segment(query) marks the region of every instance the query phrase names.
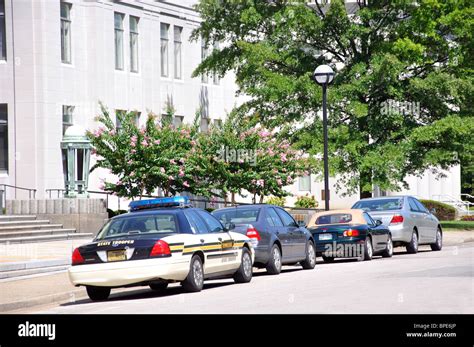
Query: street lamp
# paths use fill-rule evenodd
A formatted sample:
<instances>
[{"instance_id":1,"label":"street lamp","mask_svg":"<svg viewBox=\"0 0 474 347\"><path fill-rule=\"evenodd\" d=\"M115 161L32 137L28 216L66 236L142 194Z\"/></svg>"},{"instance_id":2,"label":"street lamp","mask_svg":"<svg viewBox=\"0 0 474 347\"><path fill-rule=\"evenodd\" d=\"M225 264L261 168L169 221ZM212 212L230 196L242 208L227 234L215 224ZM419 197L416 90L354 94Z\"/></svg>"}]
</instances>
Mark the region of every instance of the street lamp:
<instances>
[{"instance_id":1,"label":"street lamp","mask_svg":"<svg viewBox=\"0 0 474 347\"><path fill-rule=\"evenodd\" d=\"M77 125L70 127L67 129L61 142L62 155L63 159L63 170L66 192L65 196L69 198L81 197L84 198L88 197L87 189L88 185L89 172L90 154L92 146L86 135L85 129Z\"/></svg>"},{"instance_id":2,"label":"street lamp","mask_svg":"<svg viewBox=\"0 0 474 347\"><path fill-rule=\"evenodd\" d=\"M329 209L329 180L328 157L328 144L327 121L327 108L326 104L327 94L327 86L333 81L335 73L331 67L327 65L319 65L315 70L313 76L317 83L322 86L323 96L323 101L322 105L323 111L323 134L324 150L323 154L324 168L324 186L325 210L328 211Z\"/></svg>"}]
</instances>

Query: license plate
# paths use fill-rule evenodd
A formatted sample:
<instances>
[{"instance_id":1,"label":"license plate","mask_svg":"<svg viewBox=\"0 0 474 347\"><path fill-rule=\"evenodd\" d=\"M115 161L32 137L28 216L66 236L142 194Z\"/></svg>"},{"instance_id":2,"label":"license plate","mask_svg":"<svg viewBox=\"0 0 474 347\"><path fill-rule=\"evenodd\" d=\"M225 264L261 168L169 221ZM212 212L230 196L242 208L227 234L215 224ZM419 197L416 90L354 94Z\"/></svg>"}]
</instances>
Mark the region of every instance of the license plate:
<instances>
[{"instance_id":1,"label":"license plate","mask_svg":"<svg viewBox=\"0 0 474 347\"><path fill-rule=\"evenodd\" d=\"M332 238L332 234L328 234L330 233L326 234L320 234L319 236L319 240L331 240Z\"/></svg>"},{"instance_id":2,"label":"license plate","mask_svg":"<svg viewBox=\"0 0 474 347\"><path fill-rule=\"evenodd\" d=\"M107 254L107 258L109 262L117 261L121 261L126 260L126 255L125 250L115 250L111 251L108 251Z\"/></svg>"}]
</instances>

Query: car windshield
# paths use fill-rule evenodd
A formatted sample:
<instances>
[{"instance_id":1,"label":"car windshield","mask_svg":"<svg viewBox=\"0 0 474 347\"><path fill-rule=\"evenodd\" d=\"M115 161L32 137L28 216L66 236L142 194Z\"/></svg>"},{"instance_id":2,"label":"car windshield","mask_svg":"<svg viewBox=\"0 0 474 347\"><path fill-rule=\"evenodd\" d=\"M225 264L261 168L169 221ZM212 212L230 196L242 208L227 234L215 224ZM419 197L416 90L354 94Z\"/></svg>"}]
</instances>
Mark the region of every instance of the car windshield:
<instances>
[{"instance_id":1,"label":"car windshield","mask_svg":"<svg viewBox=\"0 0 474 347\"><path fill-rule=\"evenodd\" d=\"M352 208L355 209L362 209L365 211L378 211L397 210L402 209L403 205L403 198L395 198L393 199L385 199L365 200L361 200L354 204Z\"/></svg>"},{"instance_id":2,"label":"car windshield","mask_svg":"<svg viewBox=\"0 0 474 347\"><path fill-rule=\"evenodd\" d=\"M326 224L341 224L348 223L352 221L352 216L353 215L344 213L344 214L338 213L340 214L333 214L325 215L321 216L316 219L315 224L319 225Z\"/></svg>"},{"instance_id":3,"label":"car windshield","mask_svg":"<svg viewBox=\"0 0 474 347\"><path fill-rule=\"evenodd\" d=\"M224 224L231 222L235 224L239 224L255 222L257 221L260 208L237 208L235 209L229 209L218 211L214 211L212 214Z\"/></svg>"},{"instance_id":4,"label":"car windshield","mask_svg":"<svg viewBox=\"0 0 474 347\"><path fill-rule=\"evenodd\" d=\"M106 223L99 233L96 239L102 239L137 234L175 233L177 232L177 228L175 216L174 214L159 214L155 215L137 216L116 219L112 219Z\"/></svg>"}]
</instances>

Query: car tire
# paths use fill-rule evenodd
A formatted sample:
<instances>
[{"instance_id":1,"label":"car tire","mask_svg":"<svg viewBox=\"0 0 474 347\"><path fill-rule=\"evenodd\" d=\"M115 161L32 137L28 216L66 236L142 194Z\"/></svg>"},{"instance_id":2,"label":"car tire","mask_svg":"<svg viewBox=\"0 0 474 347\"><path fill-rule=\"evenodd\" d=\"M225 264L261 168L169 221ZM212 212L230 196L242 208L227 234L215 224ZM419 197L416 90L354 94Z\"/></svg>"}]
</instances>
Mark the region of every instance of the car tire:
<instances>
[{"instance_id":1,"label":"car tire","mask_svg":"<svg viewBox=\"0 0 474 347\"><path fill-rule=\"evenodd\" d=\"M278 245L274 244L271 249L270 254L270 259L266 267L267 273L271 275L276 275L280 273L281 273L282 264L281 259L281 253L280 249Z\"/></svg>"},{"instance_id":2,"label":"car tire","mask_svg":"<svg viewBox=\"0 0 474 347\"><path fill-rule=\"evenodd\" d=\"M316 265L316 254L315 247L313 241L309 240L306 245L306 256L305 260L300 262L301 265L303 269L314 269Z\"/></svg>"},{"instance_id":3,"label":"car tire","mask_svg":"<svg viewBox=\"0 0 474 347\"><path fill-rule=\"evenodd\" d=\"M435 243L430 245L431 249L434 251L440 251L442 248L443 237L442 236L442 232L439 226L437 229L436 240L436 242Z\"/></svg>"},{"instance_id":4,"label":"car tire","mask_svg":"<svg viewBox=\"0 0 474 347\"><path fill-rule=\"evenodd\" d=\"M86 290L89 297L92 301L103 301L107 300L110 294L111 290L111 288L107 287L87 286L86 285Z\"/></svg>"},{"instance_id":5,"label":"car tire","mask_svg":"<svg viewBox=\"0 0 474 347\"><path fill-rule=\"evenodd\" d=\"M168 282L156 282L158 283L153 283L149 284L150 289L154 290L155 291L164 291L166 290L168 286Z\"/></svg>"},{"instance_id":6,"label":"car tire","mask_svg":"<svg viewBox=\"0 0 474 347\"><path fill-rule=\"evenodd\" d=\"M245 247L242 250L242 254L241 263L239 268L235 273L233 277L234 281L237 283L247 283L251 281L252 277L252 269L253 271L252 259L250 251Z\"/></svg>"},{"instance_id":7,"label":"car tire","mask_svg":"<svg viewBox=\"0 0 474 347\"><path fill-rule=\"evenodd\" d=\"M373 254L373 250L372 241L370 237L366 237L364 245L363 257L362 260L367 261L368 261L372 260Z\"/></svg>"},{"instance_id":8,"label":"car tire","mask_svg":"<svg viewBox=\"0 0 474 347\"><path fill-rule=\"evenodd\" d=\"M185 291L190 292L198 292L202 290L204 281L204 271L202 261L200 255L194 255L191 260L190 265L190 270L187 277L181 284Z\"/></svg>"},{"instance_id":9,"label":"car tire","mask_svg":"<svg viewBox=\"0 0 474 347\"><path fill-rule=\"evenodd\" d=\"M412 236L412 237L410 241L406 246L407 253L412 254L416 254L418 251L418 236L416 231L414 230L413 229Z\"/></svg>"},{"instance_id":10,"label":"car tire","mask_svg":"<svg viewBox=\"0 0 474 347\"><path fill-rule=\"evenodd\" d=\"M393 256L393 243L392 238L389 234L388 242L387 240L387 245L386 249L382 252L382 257L389 258Z\"/></svg>"},{"instance_id":11,"label":"car tire","mask_svg":"<svg viewBox=\"0 0 474 347\"><path fill-rule=\"evenodd\" d=\"M323 261L329 263L331 263L335 261L335 257L331 257L323 255L322 254Z\"/></svg>"}]
</instances>

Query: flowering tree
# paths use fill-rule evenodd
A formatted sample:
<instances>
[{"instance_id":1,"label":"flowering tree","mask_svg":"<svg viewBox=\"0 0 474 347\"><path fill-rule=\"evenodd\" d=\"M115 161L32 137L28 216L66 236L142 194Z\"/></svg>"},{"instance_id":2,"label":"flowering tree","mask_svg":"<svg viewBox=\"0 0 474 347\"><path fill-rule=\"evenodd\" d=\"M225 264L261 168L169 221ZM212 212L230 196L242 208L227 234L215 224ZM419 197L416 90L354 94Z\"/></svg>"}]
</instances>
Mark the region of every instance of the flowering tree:
<instances>
[{"instance_id":1,"label":"flowering tree","mask_svg":"<svg viewBox=\"0 0 474 347\"><path fill-rule=\"evenodd\" d=\"M136 123L136 114L132 112L117 114L118 121L121 125L120 129L117 129L105 106L101 104L101 115L95 119L101 124L97 130L87 133L94 147L93 154L97 155L97 161L92 170L98 167L109 169L119 180L115 182L104 182L101 188L106 191L113 192L118 195L134 199L144 194L153 194L158 187L166 197L186 190L194 194L206 195L206 190L202 188L206 181L201 179L200 170L193 165L199 160L190 160L196 142L193 138L197 131L196 127L184 125L176 128L168 122L158 119L154 114L149 114L145 126L139 127Z\"/></svg>"}]
</instances>

